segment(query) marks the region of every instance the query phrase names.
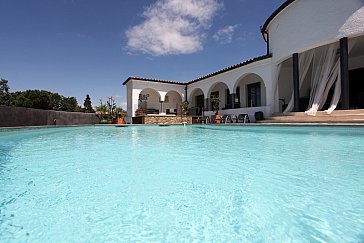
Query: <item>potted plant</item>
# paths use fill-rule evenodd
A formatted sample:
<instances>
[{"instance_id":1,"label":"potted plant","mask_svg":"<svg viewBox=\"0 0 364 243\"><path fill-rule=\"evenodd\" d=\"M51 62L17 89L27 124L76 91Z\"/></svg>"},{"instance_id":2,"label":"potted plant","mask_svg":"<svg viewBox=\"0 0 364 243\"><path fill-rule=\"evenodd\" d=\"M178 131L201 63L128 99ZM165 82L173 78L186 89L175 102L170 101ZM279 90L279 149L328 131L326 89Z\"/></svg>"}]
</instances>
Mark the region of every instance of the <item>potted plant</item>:
<instances>
[{"instance_id":1,"label":"potted plant","mask_svg":"<svg viewBox=\"0 0 364 243\"><path fill-rule=\"evenodd\" d=\"M127 118L127 113L121 108L120 107L116 107L115 111L116 115L115 122L117 124L124 124L126 123L125 120L126 116Z\"/></svg>"},{"instance_id":2,"label":"potted plant","mask_svg":"<svg viewBox=\"0 0 364 243\"><path fill-rule=\"evenodd\" d=\"M135 112L135 116L145 116L146 114L146 108L137 108Z\"/></svg>"},{"instance_id":3,"label":"potted plant","mask_svg":"<svg viewBox=\"0 0 364 243\"><path fill-rule=\"evenodd\" d=\"M96 113L99 117L100 119L100 124L106 124L108 123L107 121L107 117L108 119L106 112L107 112L107 108L105 104L103 104L102 99L99 99L100 103L100 105L95 107L96 109Z\"/></svg>"},{"instance_id":4,"label":"potted plant","mask_svg":"<svg viewBox=\"0 0 364 243\"><path fill-rule=\"evenodd\" d=\"M106 112L104 116L104 118L107 122L107 124L112 124L113 122L113 116L108 112Z\"/></svg>"},{"instance_id":5,"label":"potted plant","mask_svg":"<svg viewBox=\"0 0 364 243\"><path fill-rule=\"evenodd\" d=\"M188 110L189 102L187 101L183 101L180 106L181 106L182 112L183 115L187 115L188 114Z\"/></svg>"},{"instance_id":6,"label":"potted plant","mask_svg":"<svg viewBox=\"0 0 364 243\"><path fill-rule=\"evenodd\" d=\"M100 124L107 124L107 119L104 119L106 118L102 115L101 114Z\"/></svg>"},{"instance_id":7,"label":"potted plant","mask_svg":"<svg viewBox=\"0 0 364 243\"><path fill-rule=\"evenodd\" d=\"M216 123L221 123L222 119L221 121L222 116L218 114L220 107L220 100L219 96L213 96L211 99L212 110L213 110L215 114L216 115L212 116L212 120Z\"/></svg>"},{"instance_id":8,"label":"potted plant","mask_svg":"<svg viewBox=\"0 0 364 243\"><path fill-rule=\"evenodd\" d=\"M117 106L115 100L112 96L109 96L107 102L103 104L102 99L100 99L100 106L96 107L97 112L100 116L100 123L103 124L125 124L125 117L127 117L127 112L122 109L122 108Z\"/></svg>"}]
</instances>

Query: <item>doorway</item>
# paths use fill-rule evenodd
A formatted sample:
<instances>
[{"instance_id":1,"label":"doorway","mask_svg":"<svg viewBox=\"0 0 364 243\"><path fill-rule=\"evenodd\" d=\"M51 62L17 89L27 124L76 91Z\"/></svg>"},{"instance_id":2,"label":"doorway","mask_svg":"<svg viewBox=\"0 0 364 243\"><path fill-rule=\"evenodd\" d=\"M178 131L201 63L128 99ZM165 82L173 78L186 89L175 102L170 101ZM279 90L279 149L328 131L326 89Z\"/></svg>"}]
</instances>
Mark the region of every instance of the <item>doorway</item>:
<instances>
[{"instance_id":1,"label":"doorway","mask_svg":"<svg viewBox=\"0 0 364 243\"><path fill-rule=\"evenodd\" d=\"M357 69L349 71L349 97L350 95L349 101L350 105L350 109L364 109L364 68L359 68L361 69Z\"/></svg>"}]
</instances>

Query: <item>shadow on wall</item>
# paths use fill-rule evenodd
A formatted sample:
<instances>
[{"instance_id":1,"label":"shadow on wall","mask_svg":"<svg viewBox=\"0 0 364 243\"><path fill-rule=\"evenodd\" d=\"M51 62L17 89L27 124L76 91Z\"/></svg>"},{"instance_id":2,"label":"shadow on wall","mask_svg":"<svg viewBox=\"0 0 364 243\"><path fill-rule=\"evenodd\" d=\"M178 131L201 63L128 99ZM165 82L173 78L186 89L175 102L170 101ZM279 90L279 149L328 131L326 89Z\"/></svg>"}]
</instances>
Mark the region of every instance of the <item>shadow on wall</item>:
<instances>
[{"instance_id":1,"label":"shadow on wall","mask_svg":"<svg viewBox=\"0 0 364 243\"><path fill-rule=\"evenodd\" d=\"M6 106L0 106L0 127L34 126L59 125L87 125L98 124L100 120L95 113L64 112L60 111L46 110L42 110L29 108Z\"/></svg>"}]
</instances>

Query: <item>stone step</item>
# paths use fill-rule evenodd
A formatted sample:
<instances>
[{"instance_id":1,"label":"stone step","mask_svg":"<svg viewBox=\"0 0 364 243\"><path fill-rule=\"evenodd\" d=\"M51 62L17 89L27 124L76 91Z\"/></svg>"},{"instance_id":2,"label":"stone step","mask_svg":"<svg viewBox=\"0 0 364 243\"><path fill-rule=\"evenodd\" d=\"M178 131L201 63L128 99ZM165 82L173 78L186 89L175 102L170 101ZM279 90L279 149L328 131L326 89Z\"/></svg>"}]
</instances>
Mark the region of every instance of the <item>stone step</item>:
<instances>
[{"instance_id":1,"label":"stone step","mask_svg":"<svg viewBox=\"0 0 364 243\"><path fill-rule=\"evenodd\" d=\"M360 109L356 110L336 110L331 113L332 114L328 114L324 111L319 111L316 113L316 117L318 117L325 116L323 117L332 116L338 116L357 115L364 115L364 111L363 109ZM273 116L306 116L308 115L304 112L291 112L287 114L277 113L273 114Z\"/></svg>"},{"instance_id":2,"label":"stone step","mask_svg":"<svg viewBox=\"0 0 364 243\"><path fill-rule=\"evenodd\" d=\"M301 119L283 120L270 120L270 119L257 122L258 123L357 123L364 124L364 118L362 119L324 119L326 120L320 119L309 119L311 120L305 119L307 120Z\"/></svg>"},{"instance_id":3,"label":"stone step","mask_svg":"<svg viewBox=\"0 0 364 243\"><path fill-rule=\"evenodd\" d=\"M269 118L269 119L276 120L293 120L297 119L302 120L314 120L321 119L325 120L334 119L341 119L345 120L356 119L364 119L364 115L349 115L343 116L345 115L335 116L310 116L306 115L308 116L277 116Z\"/></svg>"},{"instance_id":4,"label":"stone step","mask_svg":"<svg viewBox=\"0 0 364 243\"><path fill-rule=\"evenodd\" d=\"M364 110L337 110L330 114L321 111L316 114L316 116L310 116L302 112L294 112L287 114L289 115L275 114L270 118L261 122L262 123L364 123Z\"/></svg>"}]
</instances>

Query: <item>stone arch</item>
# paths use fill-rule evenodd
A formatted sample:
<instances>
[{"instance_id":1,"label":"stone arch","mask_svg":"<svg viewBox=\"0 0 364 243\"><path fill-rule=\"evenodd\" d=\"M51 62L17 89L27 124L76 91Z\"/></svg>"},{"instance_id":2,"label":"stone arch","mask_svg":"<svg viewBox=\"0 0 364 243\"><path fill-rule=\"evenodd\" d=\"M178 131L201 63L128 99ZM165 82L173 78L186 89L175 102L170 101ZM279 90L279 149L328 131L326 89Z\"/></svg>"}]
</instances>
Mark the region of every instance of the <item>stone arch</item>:
<instances>
[{"instance_id":1,"label":"stone arch","mask_svg":"<svg viewBox=\"0 0 364 243\"><path fill-rule=\"evenodd\" d=\"M234 86L234 91L232 92L236 94L235 102L239 104L241 108L252 107L267 106L266 90L266 86L264 81L261 76L255 73L249 73L241 76L236 82Z\"/></svg>"},{"instance_id":2,"label":"stone arch","mask_svg":"<svg viewBox=\"0 0 364 243\"><path fill-rule=\"evenodd\" d=\"M227 84L223 82L215 82L209 89L208 94L208 98L211 99L212 96L217 95L220 99L220 106L219 104L220 109L231 109L232 105L231 96L231 92ZM211 101L210 101L209 108L212 109L212 106Z\"/></svg>"},{"instance_id":3,"label":"stone arch","mask_svg":"<svg viewBox=\"0 0 364 243\"><path fill-rule=\"evenodd\" d=\"M195 115L202 115L203 111L205 107L205 95L202 89L198 88L195 88L190 94L190 95L188 100L190 109L190 114Z\"/></svg>"},{"instance_id":4,"label":"stone arch","mask_svg":"<svg viewBox=\"0 0 364 243\"><path fill-rule=\"evenodd\" d=\"M164 111L161 112L165 112L167 114L173 114L178 115L176 114L181 114L181 104L183 100L181 94L176 91L173 90L169 91L168 91L165 96L163 106Z\"/></svg>"},{"instance_id":5,"label":"stone arch","mask_svg":"<svg viewBox=\"0 0 364 243\"><path fill-rule=\"evenodd\" d=\"M194 107L198 105L196 101L196 97L199 96L203 96L205 100L205 96L202 89L198 88L195 88L190 94L190 96L188 100L188 101L190 105L190 107Z\"/></svg>"},{"instance_id":6,"label":"stone arch","mask_svg":"<svg viewBox=\"0 0 364 243\"><path fill-rule=\"evenodd\" d=\"M138 107L141 108L145 108L149 110L150 112L151 110L155 111L155 113L160 112L161 102L160 104L161 97L160 93L154 89L150 88L144 88L139 94L138 103Z\"/></svg>"}]
</instances>

